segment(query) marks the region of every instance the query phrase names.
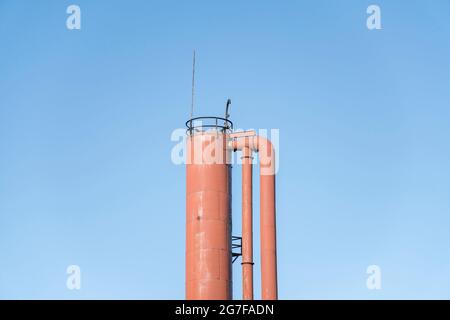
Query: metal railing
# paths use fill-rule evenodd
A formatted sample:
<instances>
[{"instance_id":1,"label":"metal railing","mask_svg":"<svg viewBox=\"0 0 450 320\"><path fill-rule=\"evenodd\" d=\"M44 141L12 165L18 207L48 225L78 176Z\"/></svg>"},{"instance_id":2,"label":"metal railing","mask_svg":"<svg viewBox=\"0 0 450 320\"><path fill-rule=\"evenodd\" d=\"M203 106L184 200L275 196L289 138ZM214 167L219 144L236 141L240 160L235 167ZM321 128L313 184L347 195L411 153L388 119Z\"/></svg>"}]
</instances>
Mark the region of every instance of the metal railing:
<instances>
[{"instance_id":1,"label":"metal railing","mask_svg":"<svg viewBox=\"0 0 450 320\"><path fill-rule=\"evenodd\" d=\"M233 130L233 122L225 118L220 117L206 116L201 117L197 117L189 119L186 123L187 131L190 135L194 132L200 132L213 129L219 130L223 132L229 132Z\"/></svg>"}]
</instances>

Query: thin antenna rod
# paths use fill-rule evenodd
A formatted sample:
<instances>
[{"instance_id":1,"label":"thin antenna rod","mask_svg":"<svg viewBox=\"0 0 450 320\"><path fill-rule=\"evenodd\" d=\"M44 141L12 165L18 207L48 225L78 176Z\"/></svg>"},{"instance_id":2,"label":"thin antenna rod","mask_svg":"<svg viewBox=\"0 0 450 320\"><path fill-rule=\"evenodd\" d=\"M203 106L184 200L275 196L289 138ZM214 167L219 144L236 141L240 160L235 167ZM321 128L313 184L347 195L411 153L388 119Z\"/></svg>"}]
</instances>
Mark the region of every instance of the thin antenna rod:
<instances>
[{"instance_id":1,"label":"thin antenna rod","mask_svg":"<svg viewBox=\"0 0 450 320\"><path fill-rule=\"evenodd\" d=\"M191 102L191 110L190 119L194 118L193 117L194 111L194 107L195 89L195 69L196 57L196 53L194 49L193 54L193 61L192 78L192 85Z\"/></svg>"}]
</instances>

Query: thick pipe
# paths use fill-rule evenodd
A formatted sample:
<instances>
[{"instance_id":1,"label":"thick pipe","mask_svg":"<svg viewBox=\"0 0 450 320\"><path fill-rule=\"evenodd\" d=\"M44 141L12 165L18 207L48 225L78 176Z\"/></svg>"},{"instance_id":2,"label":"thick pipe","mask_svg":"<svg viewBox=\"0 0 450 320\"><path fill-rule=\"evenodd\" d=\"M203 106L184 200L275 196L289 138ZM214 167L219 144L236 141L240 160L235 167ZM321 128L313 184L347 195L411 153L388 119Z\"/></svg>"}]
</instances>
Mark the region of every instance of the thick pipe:
<instances>
[{"instance_id":1,"label":"thick pipe","mask_svg":"<svg viewBox=\"0 0 450 320\"><path fill-rule=\"evenodd\" d=\"M217 299L224 300L232 298L231 242L231 169L228 163L227 136L221 132L211 132L203 131L190 134L187 138L187 161L186 168L187 172L186 199L186 299L190 300Z\"/></svg>"},{"instance_id":2,"label":"thick pipe","mask_svg":"<svg viewBox=\"0 0 450 320\"><path fill-rule=\"evenodd\" d=\"M243 294L243 300L253 300L253 237L252 214L252 150L247 146L242 149L242 264Z\"/></svg>"},{"instance_id":3,"label":"thick pipe","mask_svg":"<svg viewBox=\"0 0 450 320\"><path fill-rule=\"evenodd\" d=\"M256 136L245 139L237 139L232 141L231 146L232 150L243 150L243 148L248 147L254 151L259 153L260 167L260 218L261 264L261 294L263 300L275 300L278 298L277 287L277 269L276 246L276 229L275 196L275 152L272 144L267 138Z\"/></svg>"}]
</instances>

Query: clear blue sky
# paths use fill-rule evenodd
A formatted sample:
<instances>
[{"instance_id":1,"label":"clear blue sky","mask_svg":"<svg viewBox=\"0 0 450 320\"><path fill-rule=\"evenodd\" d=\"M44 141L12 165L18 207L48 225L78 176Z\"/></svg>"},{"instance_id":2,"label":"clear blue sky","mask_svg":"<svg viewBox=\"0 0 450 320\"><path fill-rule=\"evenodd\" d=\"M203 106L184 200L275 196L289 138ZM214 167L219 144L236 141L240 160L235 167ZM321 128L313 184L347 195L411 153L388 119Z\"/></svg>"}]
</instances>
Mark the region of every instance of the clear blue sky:
<instances>
[{"instance_id":1,"label":"clear blue sky","mask_svg":"<svg viewBox=\"0 0 450 320\"><path fill-rule=\"evenodd\" d=\"M450 298L450 125L450 2L445 0L425 1L116 1L34 1L0 0L0 298L55 298L68 299L119 298L184 298L184 267L185 167L171 164L171 131L183 126L189 115L192 49L197 49L197 115L222 115L227 97L233 98L232 119L239 128L280 128L280 169L277 181L279 296L286 299L335 298L383 299L400 298ZM369 31L366 27L366 9L372 2L381 6L382 30ZM234 234L240 234L240 167L234 169ZM382 290L366 289L366 267L375 263L382 268ZM66 29L66 7L71 4L82 7L82 30ZM73 264L82 267L82 290L66 289L66 267ZM240 264L234 264L235 298L241 297ZM257 253L255 292L259 298L259 258ZM255 189L255 213L257 217L258 193Z\"/></svg>"}]
</instances>

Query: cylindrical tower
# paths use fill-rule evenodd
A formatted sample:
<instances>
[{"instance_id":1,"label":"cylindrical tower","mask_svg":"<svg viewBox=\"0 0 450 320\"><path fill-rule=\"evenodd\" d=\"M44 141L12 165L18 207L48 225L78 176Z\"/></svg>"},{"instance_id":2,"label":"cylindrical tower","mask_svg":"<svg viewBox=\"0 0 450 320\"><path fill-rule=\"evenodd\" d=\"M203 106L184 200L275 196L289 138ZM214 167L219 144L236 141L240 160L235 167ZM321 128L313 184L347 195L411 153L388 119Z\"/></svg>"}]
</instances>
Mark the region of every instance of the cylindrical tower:
<instances>
[{"instance_id":1,"label":"cylindrical tower","mask_svg":"<svg viewBox=\"0 0 450 320\"><path fill-rule=\"evenodd\" d=\"M225 118L211 117L198 117L187 121L187 149L186 160L187 174L186 197L186 299L232 299L232 262L242 255L243 293L243 300L253 300L253 260L252 163L253 153L258 153L260 177L260 236L261 258L261 299L266 300L278 299L277 277L275 184L275 148L269 140L256 134L254 130L233 132L232 122L228 120L228 104ZM242 237L232 237L231 194L231 152L242 151L243 166L242 181ZM232 248L242 250L239 252L232 252ZM236 240L241 240L241 244L232 242Z\"/></svg>"},{"instance_id":2,"label":"cylindrical tower","mask_svg":"<svg viewBox=\"0 0 450 320\"><path fill-rule=\"evenodd\" d=\"M231 167L229 163L230 151L227 147L227 133L231 123L227 119L215 118L197 118L194 124L192 120L188 121L186 167L187 172L186 183L186 299L232 299L231 234L232 230L231 221ZM214 124L204 124L212 119ZM198 124L199 119L202 123Z\"/></svg>"}]
</instances>

